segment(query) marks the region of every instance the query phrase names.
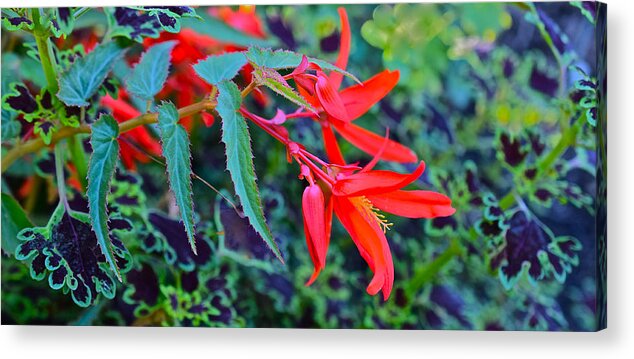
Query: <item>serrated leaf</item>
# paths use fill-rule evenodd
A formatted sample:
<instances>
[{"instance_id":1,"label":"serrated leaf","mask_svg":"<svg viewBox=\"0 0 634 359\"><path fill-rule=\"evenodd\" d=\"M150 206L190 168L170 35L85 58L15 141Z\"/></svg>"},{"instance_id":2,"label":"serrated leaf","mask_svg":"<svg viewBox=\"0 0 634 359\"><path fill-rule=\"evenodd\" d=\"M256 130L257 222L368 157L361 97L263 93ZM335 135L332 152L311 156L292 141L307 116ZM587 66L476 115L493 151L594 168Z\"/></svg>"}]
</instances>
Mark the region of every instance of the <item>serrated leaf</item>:
<instances>
[{"instance_id":1,"label":"serrated leaf","mask_svg":"<svg viewBox=\"0 0 634 359\"><path fill-rule=\"evenodd\" d=\"M250 138L245 118L238 112L242 99L239 89L234 83L229 81L217 84L219 92L217 99L218 103L216 110L222 118L222 142L226 145L227 168L230 173L237 194L241 202L244 212L252 226L282 263L283 259L280 252L266 223L256 182L256 175L254 170L253 159L250 142Z\"/></svg>"},{"instance_id":2,"label":"serrated leaf","mask_svg":"<svg viewBox=\"0 0 634 359\"><path fill-rule=\"evenodd\" d=\"M212 55L194 65L194 69L199 76L211 85L215 85L220 82L230 80L234 78L242 67L247 64L247 60L243 52L234 52L217 55Z\"/></svg>"},{"instance_id":3,"label":"serrated leaf","mask_svg":"<svg viewBox=\"0 0 634 359\"><path fill-rule=\"evenodd\" d=\"M195 228L193 214L192 187L191 178L192 174L191 163L190 143L187 132L183 126L178 123L179 119L179 115L175 106L170 102L166 102L159 107L158 114L158 123L162 144L162 151L167 163L167 171L170 187L175 197L187 235L189 242L194 253L196 253L195 234Z\"/></svg>"},{"instance_id":4,"label":"serrated leaf","mask_svg":"<svg viewBox=\"0 0 634 359\"><path fill-rule=\"evenodd\" d=\"M109 237L108 218L106 199L110 189L110 185L116 166L119 154L119 145L117 139L119 132L119 127L115 119L109 115L101 115L99 119L92 125L91 143L93 151L90 161L88 171L88 180L87 195L91 222L100 247L107 261L119 280L122 280L115 261L112 244Z\"/></svg>"},{"instance_id":5,"label":"serrated leaf","mask_svg":"<svg viewBox=\"0 0 634 359\"><path fill-rule=\"evenodd\" d=\"M89 105L88 101L100 87L116 61L123 55L124 51L115 42L107 42L109 43L99 45L92 51L83 57L74 61L66 72L62 74L59 81L60 89L57 96L68 106L85 106Z\"/></svg>"},{"instance_id":6,"label":"serrated leaf","mask_svg":"<svg viewBox=\"0 0 634 359\"><path fill-rule=\"evenodd\" d=\"M290 101L309 110L309 111L316 112L313 106L292 88L284 79L281 75L274 70L266 68L263 68L254 70L253 74L256 81L284 97Z\"/></svg>"},{"instance_id":7,"label":"serrated leaf","mask_svg":"<svg viewBox=\"0 0 634 359\"><path fill-rule=\"evenodd\" d=\"M190 28L198 33L205 35L210 36L219 41L226 43L244 47L253 46L272 46L271 42L267 40L251 36L238 30L233 28L219 19L201 12L200 14L200 19L189 18L181 20L183 26Z\"/></svg>"},{"instance_id":8,"label":"serrated leaf","mask_svg":"<svg viewBox=\"0 0 634 359\"><path fill-rule=\"evenodd\" d=\"M268 48L250 47L246 53L247 60L256 66L274 69L282 69L295 68L301 63L303 55L302 54L286 50L278 50L274 51ZM323 69L340 73L350 78L356 82L361 83L357 77L346 71L326 61L310 57L308 57L309 62L315 63Z\"/></svg>"},{"instance_id":9,"label":"serrated leaf","mask_svg":"<svg viewBox=\"0 0 634 359\"><path fill-rule=\"evenodd\" d=\"M19 243L17 236L22 229L33 226L31 222L18 202L8 194L2 193L1 198L2 215L1 216L1 247L3 251L11 256L13 256Z\"/></svg>"},{"instance_id":10,"label":"serrated leaf","mask_svg":"<svg viewBox=\"0 0 634 359\"><path fill-rule=\"evenodd\" d=\"M142 55L141 59L131 72L126 83L127 90L134 95L145 101L153 100L154 96L161 90L167 78L170 65L171 56L171 52L177 42L175 41L167 41L152 46Z\"/></svg>"}]
</instances>

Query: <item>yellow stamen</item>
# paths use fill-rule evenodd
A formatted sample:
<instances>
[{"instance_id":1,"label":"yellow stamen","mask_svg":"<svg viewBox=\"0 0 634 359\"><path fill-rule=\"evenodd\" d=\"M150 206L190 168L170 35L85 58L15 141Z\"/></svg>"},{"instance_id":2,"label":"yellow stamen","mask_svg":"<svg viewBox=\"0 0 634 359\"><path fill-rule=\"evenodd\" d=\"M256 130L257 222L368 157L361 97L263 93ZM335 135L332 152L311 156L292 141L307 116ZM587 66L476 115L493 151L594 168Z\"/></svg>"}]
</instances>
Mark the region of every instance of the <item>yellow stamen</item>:
<instances>
[{"instance_id":1,"label":"yellow stamen","mask_svg":"<svg viewBox=\"0 0 634 359\"><path fill-rule=\"evenodd\" d=\"M357 197L350 197L349 199L354 206L360 211L364 217L370 221L375 221L383 231L385 234L387 230L390 230L394 223L389 222L386 218L377 208L373 206L372 202L364 196L359 196Z\"/></svg>"}]
</instances>

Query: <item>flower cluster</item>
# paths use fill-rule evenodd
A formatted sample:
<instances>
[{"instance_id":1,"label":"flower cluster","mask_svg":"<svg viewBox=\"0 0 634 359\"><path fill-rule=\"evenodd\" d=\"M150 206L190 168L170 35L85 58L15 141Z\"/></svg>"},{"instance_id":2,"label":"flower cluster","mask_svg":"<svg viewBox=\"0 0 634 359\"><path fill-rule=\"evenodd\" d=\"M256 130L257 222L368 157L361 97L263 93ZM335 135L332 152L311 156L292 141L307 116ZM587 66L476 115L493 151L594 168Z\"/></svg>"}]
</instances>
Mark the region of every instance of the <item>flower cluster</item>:
<instances>
[{"instance_id":1,"label":"flower cluster","mask_svg":"<svg viewBox=\"0 0 634 359\"><path fill-rule=\"evenodd\" d=\"M315 108L317 112L298 112L287 115L278 110L278 115L269 121L241 108L244 115L286 145L289 162L294 161L300 166L299 178L307 181L308 185L302 195L302 208L307 245L314 265L314 272L306 284L312 284L326 265L326 258L331 235L333 212L349 234L374 275L366 291L373 296L381 290L385 301L389 298L394 283L394 267L386 232L392 225L380 211L410 218L431 218L451 216L455 211L448 196L431 191L402 189L418 180L426 167L422 160L411 174L403 174L385 170L374 170L374 166L381 160L404 162L418 162L417 156L412 150L388 138L389 130L384 138L352 123L388 94L398 81L399 72L386 70L366 81L339 91L344 75L339 72L325 73L323 69L303 56L302 61L285 79L294 81L300 94ZM321 125L324 143L329 162L325 162L305 149L302 145L290 140L287 130L281 126L286 120L300 117L312 118ZM333 128L356 147L375 157L364 168L354 164L347 164L337 142ZM335 65L344 70L349 56L351 36L346 10L339 8L342 30L339 56Z\"/></svg>"}]
</instances>

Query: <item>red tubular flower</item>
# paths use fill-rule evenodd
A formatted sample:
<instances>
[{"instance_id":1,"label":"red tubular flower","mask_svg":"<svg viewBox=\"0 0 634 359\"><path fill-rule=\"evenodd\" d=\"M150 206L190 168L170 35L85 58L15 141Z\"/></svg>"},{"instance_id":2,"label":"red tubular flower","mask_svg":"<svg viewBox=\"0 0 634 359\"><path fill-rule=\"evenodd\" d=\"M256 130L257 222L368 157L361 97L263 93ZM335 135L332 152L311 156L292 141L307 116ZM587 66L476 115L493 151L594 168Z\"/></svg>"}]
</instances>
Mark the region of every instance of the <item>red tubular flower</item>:
<instances>
[{"instance_id":1,"label":"red tubular flower","mask_svg":"<svg viewBox=\"0 0 634 359\"><path fill-rule=\"evenodd\" d=\"M392 90L399 80L399 72L386 70L374 76L365 82L351 86L341 91L339 89L343 78L343 74L333 71L327 77L320 67L314 64L309 64L305 59L291 75L298 86L298 91L312 105L319 110L319 121L322 125L322 130L326 151L330 160L336 164L344 164L334 132L333 128L348 141L365 152L374 156L379 152L382 141L382 137L351 123L365 113ZM380 159L405 163L412 163L418 160L416 155L410 148L388 139L388 143ZM349 56L351 36L347 14L344 8L339 8L342 27L339 56L334 64L345 70Z\"/></svg>"},{"instance_id":2,"label":"red tubular flower","mask_svg":"<svg viewBox=\"0 0 634 359\"><path fill-rule=\"evenodd\" d=\"M325 265L325 259L328 247L333 212L350 235L362 256L372 271L374 275L366 290L373 296L381 290L385 301L389 298L394 283L394 271L391 253L385 232L392 226L378 210L410 218L432 218L452 215L456 211L451 205L451 199L440 193L419 190L407 191L402 189L417 180L426 168L422 160L412 173L404 174L383 170L371 170L387 145L385 139L379 153L366 167L327 165L328 175L312 163L311 159L319 159L297 146L289 146L289 151L302 165L302 178L307 178L311 183L303 194L303 208L305 232L309 250L314 266L314 272L306 285L313 283ZM322 183L321 187L313 184L311 170ZM327 193L322 193L322 187L327 188Z\"/></svg>"},{"instance_id":3,"label":"red tubular flower","mask_svg":"<svg viewBox=\"0 0 634 359\"><path fill-rule=\"evenodd\" d=\"M451 206L451 200L445 195L429 191L405 191L401 189L413 182L424 172L425 164L421 161L418 167L410 174L402 174L391 171L377 170L372 170L368 167L357 172L353 170L345 170L335 175L335 180L332 186L332 193L335 213L353 239L361 254L368 264L375 275L367 289L368 294L374 295L381 289L385 300L389 297L394 282L394 271L390 249L385 236L385 232L391 225L378 210L410 218L432 218L452 215L456 211Z\"/></svg>"},{"instance_id":4,"label":"red tubular flower","mask_svg":"<svg viewBox=\"0 0 634 359\"><path fill-rule=\"evenodd\" d=\"M327 228L326 213L326 205L323 192L319 186L313 183L306 188L303 194L302 201L302 206L304 221L304 228L309 252L315 268L313 274L306 284L307 285L312 284L326 264L326 254L329 243L331 218L329 219Z\"/></svg>"}]
</instances>

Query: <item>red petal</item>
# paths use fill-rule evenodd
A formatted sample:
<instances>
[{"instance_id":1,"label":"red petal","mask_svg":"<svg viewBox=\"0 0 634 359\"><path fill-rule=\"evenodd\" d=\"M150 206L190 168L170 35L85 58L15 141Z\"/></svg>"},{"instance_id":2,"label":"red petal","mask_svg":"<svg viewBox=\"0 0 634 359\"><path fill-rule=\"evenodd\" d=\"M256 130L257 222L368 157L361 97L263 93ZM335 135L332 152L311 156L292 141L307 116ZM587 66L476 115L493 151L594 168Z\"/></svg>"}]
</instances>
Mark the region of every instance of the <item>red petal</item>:
<instances>
[{"instance_id":1,"label":"red petal","mask_svg":"<svg viewBox=\"0 0 634 359\"><path fill-rule=\"evenodd\" d=\"M302 59L299 65L291 72L290 76L294 76L297 75L302 74L308 69L309 63L308 58L304 55L302 55Z\"/></svg>"},{"instance_id":2,"label":"red petal","mask_svg":"<svg viewBox=\"0 0 634 359\"><path fill-rule=\"evenodd\" d=\"M325 266L325 261L327 249L326 242L325 208L324 195L320 187L316 184L312 184L306 188L303 194L302 203L303 214L310 236L312 242L316 252L317 257L322 268Z\"/></svg>"},{"instance_id":3,"label":"red petal","mask_svg":"<svg viewBox=\"0 0 634 359\"><path fill-rule=\"evenodd\" d=\"M339 54L335 64L338 68L345 70L346 68L349 56L351 43L351 32L347 14L345 8L339 6L338 11L341 23L341 34L340 39ZM343 78L343 74L333 71L329 74L329 79L336 91L340 88Z\"/></svg>"},{"instance_id":4,"label":"red petal","mask_svg":"<svg viewBox=\"0 0 634 359\"><path fill-rule=\"evenodd\" d=\"M316 109L322 108L319 101L315 96L314 91L314 84L311 79L309 79L302 75L297 76L293 77L294 80L297 85L297 88L300 95L305 99Z\"/></svg>"},{"instance_id":5,"label":"red petal","mask_svg":"<svg viewBox=\"0 0 634 359\"><path fill-rule=\"evenodd\" d=\"M313 274L306 284L307 286L312 284L316 279L323 268L325 268L327 251L329 244L330 234L332 219L332 202L331 198L326 205L324 195L321 189L318 185L314 184L307 187L303 193L302 206L304 221L304 228L309 252L315 268Z\"/></svg>"},{"instance_id":6,"label":"red petal","mask_svg":"<svg viewBox=\"0 0 634 359\"><path fill-rule=\"evenodd\" d=\"M313 263L314 269L312 274L308 281L305 284L305 286L309 286L316 280L320 273L322 269L322 267L317 256L315 247L309 232L307 223L304 217L304 230L309 254Z\"/></svg>"},{"instance_id":7,"label":"red petal","mask_svg":"<svg viewBox=\"0 0 634 359\"><path fill-rule=\"evenodd\" d=\"M410 174L403 174L391 171L381 170L376 170L356 173L337 180L333 187L333 193L338 196L350 196L373 195L396 191L418 179L425 169L425 165L422 160L415 171Z\"/></svg>"},{"instance_id":8,"label":"red petal","mask_svg":"<svg viewBox=\"0 0 634 359\"><path fill-rule=\"evenodd\" d=\"M134 153L137 151L132 146L122 140L118 140L120 147L121 161L122 159L123 164L126 169L136 171L136 164L134 160Z\"/></svg>"},{"instance_id":9,"label":"red petal","mask_svg":"<svg viewBox=\"0 0 634 359\"><path fill-rule=\"evenodd\" d=\"M125 121L130 119L141 115L141 113L135 108L121 99L114 99L109 95L105 95L107 96L102 97L100 101L103 106L109 108L112 112L114 118L119 122Z\"/></svg>"},{"instance_id":10,"label":"red petal","mask_svg":"<svg viewBox=\"0 0 634 359\"><path fill-rule=\"evenodd\" d=\"M342 154L336 138L334 133L329 123L325 123L321 125L322 131L325 149L329 160L332 164L341 165L345 165L345 161Z\"/></svg>"},{"instance_id":11,"label":"red petal","mask_svg":"<svg viewBox=\"0 0 634 359\"><path fill-rule=\"evenodd\" d=\"M392 192L386 193L379 195L373 195L367 196L374 206L383 211L391 213L399 216L411 218L430 218L450 216L455 213L455 209L451 206L451 199L444 195L436 192L419 190L411 191L405 191L399 190Z\"/></svg>"},{"instance_id":12,"label":"red petal","mask_svg":"<svg viewBox=\"0 0 634 359\"><path fill-rule=\"evenodd\" d=\"M322 72L318 72L317 79L315 86L315 91L321 105L325 112L331 116L339 120L344 121L348 121L348 115L344 106L343 102L333 84L330 83L328 77Z\"/></svg>"},{"instance_id":13,"label":"red petal","mask_svg":"<svg viewBox=\"0 0 634 359\"><path fill-rule=\"evenodd\" d=\"M366 81L361 84L356 84L341 91L340 95L348 114L348 121L355 120L364 114L375 104L383 98L392 90L399 80L399 71L393 71L385 70Z\"/></svg>"},{"instance_id":14,"label":"red petal","mask_svg":"<svg viewBox=\"0 0 634 359\"><path fill-rule=\"evenodd\" d=\"M370 155L374 156L380 151L384 141L383 137L351 123L346 123L338 121L330 121L337 131L348 141L357 147ZM392 140L388 140L388 142L383 153L380 157L383 160L405 163L417 162L417 155L411 149Z\"/></svg>"},{"instance_id":15,"label":"red petal","mask_svg":"<svg viewBox=\"0 0 634 359\"><path fill-rule=\"evenodd\" d=\"M214 119L213 115L207 112L202 112L201 114L202 120L206 127L211 127L214 123L215 120Z\"/></svg>"},{"instance_id":16,"label":"red petal","mask_svg":"<svg viewBox=\"0 0 634 359\"><path fill-rule=\"evenodd\" d=\"M383 291L384 301L389 298L393 286L394 276L394 269L390 249L385 235L377 223L367 220L366 218L349 199L340 197L335 197L334 211L342 224L353 240L363 258L368 264L374 275L366 290L371 295L375 295L379 290Z\"/></svg>"}]
</instances>

